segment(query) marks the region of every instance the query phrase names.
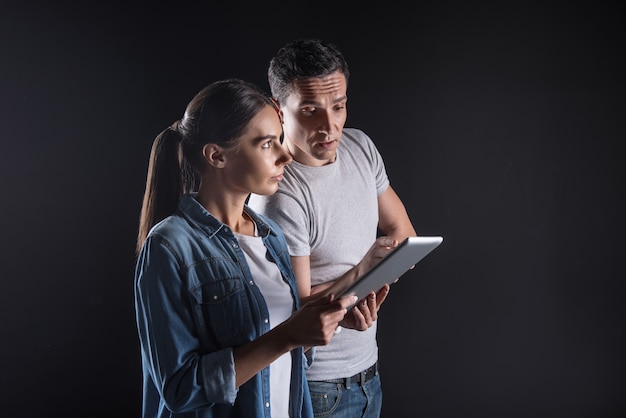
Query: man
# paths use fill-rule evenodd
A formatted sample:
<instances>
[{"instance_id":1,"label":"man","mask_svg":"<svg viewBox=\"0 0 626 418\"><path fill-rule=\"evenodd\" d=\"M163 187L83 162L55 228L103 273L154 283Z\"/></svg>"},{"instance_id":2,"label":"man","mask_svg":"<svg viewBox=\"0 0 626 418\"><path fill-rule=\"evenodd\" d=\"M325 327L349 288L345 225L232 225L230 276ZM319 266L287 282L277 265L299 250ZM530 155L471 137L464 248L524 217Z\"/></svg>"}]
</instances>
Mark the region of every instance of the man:
<instances>
[{"instance_id":1,"label":"man","mask_svg":"<svg viewBox=\"0 0 626 418\"><path fill-rule=\"evenodd\" d=\"M350 282L364 270L363 258L376 244L393 246L408 236L416 235L403 203L390 185L382 158L371 139L361 130L344 127L347 116L347 87L349 75L348 65L341 52L333 45L313 39L301 39L286 44L271 61L268 72L269 86L279 108L284 130L284 145L293 157L293 163L285 169L284 179L274 196L251 195L249 201L251 207L277 221L286 235L301 298L305 299L313 293L344 288L334 284ZM378 369L377 322L377 312L388 291L387 286L377 294L373 294L350 311L360 323L366 322L367 326L355 326L346 322L328 345L316 348L315 361L307 373L315 414L340 417L379 417L382 405L382 392ZM376 241L380 231L387 241Z\"/></svg>"}]
</instances>

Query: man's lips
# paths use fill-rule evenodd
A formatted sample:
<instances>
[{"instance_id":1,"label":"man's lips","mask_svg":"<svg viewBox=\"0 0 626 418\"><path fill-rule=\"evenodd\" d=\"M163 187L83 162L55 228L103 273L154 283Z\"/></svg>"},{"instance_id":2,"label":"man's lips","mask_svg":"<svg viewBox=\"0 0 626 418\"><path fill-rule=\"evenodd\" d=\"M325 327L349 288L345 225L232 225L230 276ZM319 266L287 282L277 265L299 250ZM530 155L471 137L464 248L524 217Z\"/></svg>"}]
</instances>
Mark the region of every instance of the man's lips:
<instances>
[{"instance_id":1,"label":"man's lips","mask_svg":"<svg viewBox=\"0 0 626 418\"><path fill-rule=\"evenodd\" d=\"M322 148L329 148L333 146L337 142L334 140L330 140L332 141L319 142L315 145Z\"/></svg>"}]
</instances>

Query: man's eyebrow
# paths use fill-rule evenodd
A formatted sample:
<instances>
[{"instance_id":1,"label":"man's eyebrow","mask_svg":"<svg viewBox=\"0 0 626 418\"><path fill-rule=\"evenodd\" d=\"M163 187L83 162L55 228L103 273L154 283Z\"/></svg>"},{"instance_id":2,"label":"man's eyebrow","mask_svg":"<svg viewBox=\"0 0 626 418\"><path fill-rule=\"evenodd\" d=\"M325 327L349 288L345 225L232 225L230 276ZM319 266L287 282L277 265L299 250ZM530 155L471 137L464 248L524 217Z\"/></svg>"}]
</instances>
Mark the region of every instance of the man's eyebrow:
<instances>
[{"instance_id":1,"label":"man's eyebrow","mask_svg":"<svg viewBox=\"0 0 626 418\"><path fill-rule=\"evenodd\" d=\"M300 102L300 106L316 106L316 107L320 105L322 103L312 100L304 100Z\"/></svg>"},{"instance_id":2,"label":"man's eyebrow","mask_svg":"<svg viewBox=\"0 0 626 418\"><path fill-rule=\"evenodd\" d=\"M301 107L302 106L314 106L318 107L321 106L321 102L320 102L313 100L304 100L300 102ZM347 100L347 95L344 95L333 100L332 103L335 104L343 102Z\"/></svg>"}]
</instances>

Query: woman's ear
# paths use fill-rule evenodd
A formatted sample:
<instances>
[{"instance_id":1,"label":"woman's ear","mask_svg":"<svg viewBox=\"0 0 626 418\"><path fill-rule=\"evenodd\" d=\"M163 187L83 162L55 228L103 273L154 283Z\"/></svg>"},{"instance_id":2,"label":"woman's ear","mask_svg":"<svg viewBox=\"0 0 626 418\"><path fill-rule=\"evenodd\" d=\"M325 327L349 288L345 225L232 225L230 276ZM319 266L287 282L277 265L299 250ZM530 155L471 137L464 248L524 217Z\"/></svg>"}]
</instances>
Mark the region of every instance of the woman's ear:
<instances>
[{"instance_id":1,"label":"woman's ear","mask_svg":"<svg viewBox=\"0 0 626 418\"><path fill-rule=\"evenodd\" d=\"M205 160L208 164L217 168L221 168L224 167L226 160L224 150L218 145L213 143L209 143L204 145L203 150L203 156Z\"/></svg>"}]
</instances>

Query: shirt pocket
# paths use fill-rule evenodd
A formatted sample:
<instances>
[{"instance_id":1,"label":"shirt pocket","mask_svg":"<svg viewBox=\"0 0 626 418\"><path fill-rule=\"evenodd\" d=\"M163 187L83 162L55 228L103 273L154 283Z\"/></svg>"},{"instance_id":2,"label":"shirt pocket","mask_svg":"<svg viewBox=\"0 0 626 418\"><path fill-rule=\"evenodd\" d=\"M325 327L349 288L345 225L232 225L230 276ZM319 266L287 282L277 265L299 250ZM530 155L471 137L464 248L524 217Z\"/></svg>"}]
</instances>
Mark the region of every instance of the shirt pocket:
<instances>
[{"instance_id":1,"label":"shirt pocket","mask_svg":"<svg viewBox=\"0 0 626 418\"><path fill-rule=\"evenodd\" d=\"M202 284L190 290L201 337L207 344L209 349L219 349L236 345L247 340L243 337L250 334L252 319L248 295L241 276L217 278L209 283Z\"/></svg>"}]
</instances>

